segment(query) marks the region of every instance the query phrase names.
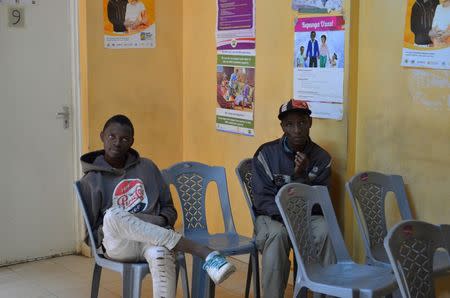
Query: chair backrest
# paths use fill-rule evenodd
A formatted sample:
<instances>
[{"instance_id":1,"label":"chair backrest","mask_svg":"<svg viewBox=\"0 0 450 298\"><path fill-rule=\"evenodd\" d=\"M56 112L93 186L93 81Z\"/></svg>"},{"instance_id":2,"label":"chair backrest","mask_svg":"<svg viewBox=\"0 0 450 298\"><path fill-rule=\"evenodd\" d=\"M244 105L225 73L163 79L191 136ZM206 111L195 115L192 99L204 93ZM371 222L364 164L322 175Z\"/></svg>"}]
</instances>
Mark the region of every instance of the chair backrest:
<instances>
[{"instance_id":1,"label":"chair backrest","mask_svg":"<svg viewBox=\"0 0 450 298\"><path fill-rule=\"evenodd\" d=\"M180 198L183 216L183 226L184 234L195 233L208 233L206 218L205 205L206 190L209 183L213 181L216 182L218 190L225 230L228 233L236 233L231 211L225 171L224 167L210 166L196 162L180 162L162 171L162 174L167 184L174 185Z\"/></svg>"},{"instance_id":2,"label":"chair backrest","mask_svg":"<svg viewBox=\"0 0 450 298\"><path fill-rule=\"evenodd\" d=\"M247 203L250 210L251 215L254 225L256 220L253 208L254 202L253 194L252 175L252 158L246 158L239 163L235 170L242 189Z\"/></svg>"},{"instance_id":3,"label":"chair backrest","mask_svg":"<svg viewBox=\"0 0 450 298\"><path fill-rule=\"evenodd\" d=\"M406 220L395 225L388 233L384 241L384 245L403 297L419 297L428 298L435 297L435 292L433 280L433 258L434 254L439 247L445 247L440 227L425 222L413 220Z\"/></svg>"},{"instance_id":4,"label":"chair backrest","mask_svg":"<svg viewBox=\"0 0 450 298\"><path fill-rule=\"evenodd\" d=\"M375 250L384 252L383 245L384 239L387 233L387 229L385 213L385 206L386 194L391 191L395 194L396 199L402 219L413 219L407 198L402 177L397 175L387 175L376 172L364 172L355 175L345 185L352 203L356 219L365 244L366 254L369 258L374 258Z\"/></svg>"},{"instance_id":5,"label":"chair backrest","mask_svg":"<svg viewBox=\"0 0 450 298\"><path fill-rule=\"evenodd\" d=\"M96 244L92 229L92 225L89 221L89 217L88 217L84 200L81 194L81 185L80 181L76 181L74 184L74 188L83 217L88 235L92 253L96 259L100 258L100 257L97 252L96 248Z\"/></svg>"},{"instance_id":6,"label":"chair backrest","mask_svg":"<svg viewBox=\"0 0 450 298\"><path fill-rule=\"evenodd\" d=\"M321 206L328 229L328 235L330 238L338 261L343 262L351 260L340 231L328 192L327 186L313 186L297 183L290 183L283 186L276 195L276 202L281 214L293 246L297 262L300 266L303 276L308 277L305 266L319 263L319 261L313 239L311 225L311 213L313 206L317 204Z\"/></svg>"}]
</instances>

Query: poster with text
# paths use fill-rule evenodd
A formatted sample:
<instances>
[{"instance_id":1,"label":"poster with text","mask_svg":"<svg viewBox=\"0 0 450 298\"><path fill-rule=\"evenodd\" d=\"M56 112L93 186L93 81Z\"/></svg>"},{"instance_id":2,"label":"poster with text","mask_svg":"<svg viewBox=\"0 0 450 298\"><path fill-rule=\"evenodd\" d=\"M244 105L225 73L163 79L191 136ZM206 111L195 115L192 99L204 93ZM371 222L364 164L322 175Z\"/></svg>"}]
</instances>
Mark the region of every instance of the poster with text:
<instances>
[{"instance_id":1,"label":"poster with text","mask_svg":"<svg viewBox=\"0 0 450 298\"><path fill-rule=\"evenodd\" d=\"M239 37L255 37L255 0L217 0L217 6L216 31L216 37L222 39L227 38L231 38L235 39Z\"/></svg>"},{"instance_id":2,"label":"poster with text","mask_svg":"<svg viewBox=\"0 0 450 298\"><path fill-rule=\"evenodd\" d=\"M216 99L217 103L216 114L216 127L218 130L254 136L254 121L253 116L255 97L255 56L229 55L218 55L216 76L217 82L217 90Z\"/></svg>"},{"instance_id":3,"label":"poster with text","mask_svg":"<svg viewBox=\"0 0 450 298\"><path fill-rule=\"evenodd\" d=\"M404 34L403 51L401 66L409 67L429 68L438 69L450 69L450 0L407 0L407 7Z\"/></svg>"},{"instance_id":4,"label":"poster with text","mask_svg":"<svg viewBox=\"0 0 450 298\"><path fill-rule=\"evenodd\" d=\"M292 0L292 9L301 13L330 13L334 12L338 13L342 13L343 7L343 0Z\"/></svg>"},{"instance_id":5,"label":"poster with text","mask_svg":"<svg viewBox=\"0 0 450 298\"><path fill-rule=\"evenodd\" d=\"M217 18L216 39L217 61L216 78L217 82L216 91L217 89L216 98L217 105L216 112L216 126L217 130L253 136L254 134L254 121L253 121L255 97L255 56L256 52L255 25L255 0L217 0Z\"/></svg>"},{"instance_id":6,"label":"poster with text","mask_svg":"<svg viewBox=\"0 0 450 298\"><path fill-rule=\"evenodd\" d=\"M296 23L295 28L294 57L293 67L294 71L294 99L309 101L311 108L313 117L334 119L341 120L343 115L342 112L344 73L344 47L345 41L344 20L342 16L328 16L324 17L319 17L299 18Z\"/></svg>"},{"instance_id":7,"label":"poster with text","mask_svg":"<svg viewBox=\"0 0 450 298\"><path fill-rule=\"evenodd\" d=\"M105 48L114 49L141 48L154 48L156 45L155 9L154 0L103 0L103 13L104 35L104 44Z\"/></svg>"}]
</instances>

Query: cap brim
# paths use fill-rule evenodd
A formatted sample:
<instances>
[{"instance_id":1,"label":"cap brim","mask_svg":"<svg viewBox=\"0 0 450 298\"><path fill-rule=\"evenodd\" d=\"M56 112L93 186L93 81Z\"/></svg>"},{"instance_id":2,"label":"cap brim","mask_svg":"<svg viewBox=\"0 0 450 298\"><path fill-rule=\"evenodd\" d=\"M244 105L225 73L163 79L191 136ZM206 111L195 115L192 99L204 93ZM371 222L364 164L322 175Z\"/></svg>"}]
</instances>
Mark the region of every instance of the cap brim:
<instances>
[{"instance_id":1,"label":"cap brim","mask_svg":"<svg viewBox=\"0 0 450 298\"><path fill-rule=\"evenodd\" d=\"M279 113L278 118L280 121L286 115L290 113L298 113L307 114L309 116L312 114L311 110L307 109L290 109L292 110L288 110L281 113Z\"/></svg>"}]
</instances>

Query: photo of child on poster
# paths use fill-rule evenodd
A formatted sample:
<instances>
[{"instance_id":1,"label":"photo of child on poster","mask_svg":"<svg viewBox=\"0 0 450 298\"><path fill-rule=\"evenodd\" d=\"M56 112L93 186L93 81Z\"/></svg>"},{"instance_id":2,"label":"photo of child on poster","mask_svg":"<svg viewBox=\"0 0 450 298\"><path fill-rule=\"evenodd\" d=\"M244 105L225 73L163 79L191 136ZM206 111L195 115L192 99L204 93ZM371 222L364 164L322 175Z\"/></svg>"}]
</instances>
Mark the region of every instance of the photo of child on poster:
<instances>
[{"instance_id":1,"label":"photo of child on poster","mask_svg":"<svg viewBox=\"0 0 450 298\"><path fill-rule=\"evenodd\" d=\"M104 40L106 48L150 48L155 46L155 27L154 4L154 0L103 0L103 8L104 14L103 18L104 28Z\"/></svg>"},{"instance_id":2,"label":"photo of child on poster","mask_svg":"<svg viewBox=\"0 0 450 298\"><path fill-rule=\"evenodd\" d=\"M254 68L237 67L217 65L217 103L219 108L251 112L253 110L255 83L255 73Z\"/></svg>"},{"instance_id":3,"label":"photo of child on poster","mask_svg":"<svg viewBox=\"0 0 450 298\"><path fill-rule=\"evenodd\" d=\"M446 69L450 69L450 0L406 0L407 4L405 26L402 66L422 67L427 68Z\"/></svg>"},{"instance_id":4,"label":"photo of child on poster","mask_svg":"<svg viewBox=\"0 0 450 298\"><path fill-rule=\"evenodd\" d=\"M441 3L436 6L435 12L433 18L431 29L429 32L429 36L431 40L432 45L436 47L443 46L450 46L450 0L442 0Z\"/></svg>"},{"instance_id":5,"label":"photo of child on poster","mask_svg":"<svg viewBox=\"0 0 450 298\"><path fill-rule=\"evenodd\" d=\"M329 13L331 12L342 13L343 7L343 0L292 0L292 9L299 12L306 13Z\"/></svg>"},{"instance_id":6,"label":"photo of child on poster","mask_svg":"<svg viewBox=\"0 0 450 298\"><path fill-rule=\"evenodd\" d=\"M309 32L295 32L295 53L294 66L302 68L304 67L317 68L344 68L344 31L311 31Z\"/></svg>"}]
</instances>

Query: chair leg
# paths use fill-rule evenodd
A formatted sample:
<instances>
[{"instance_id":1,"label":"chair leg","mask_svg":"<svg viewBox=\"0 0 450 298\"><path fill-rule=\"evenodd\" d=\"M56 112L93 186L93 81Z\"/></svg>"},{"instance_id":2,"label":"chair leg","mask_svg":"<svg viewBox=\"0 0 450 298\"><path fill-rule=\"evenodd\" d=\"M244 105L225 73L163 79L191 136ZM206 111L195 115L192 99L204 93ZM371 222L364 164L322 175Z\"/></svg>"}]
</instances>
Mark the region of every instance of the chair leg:
<instances>
[{"instance_id":1,"label":"chair leg","mask_svg":"<svg viewBox=\"0 0 450 298\"><path fill-rule=\"evenodd\" d=\"M102 267L97 264L95 264L93 272L92 282L91 289L91 298L96 298L98 297L99 287L101 277Z\"/></svg>"},{"instance_id":2,"label":"chair leg","mask_svg":"<svg viewBox=\"0 0 450 298\"><path fill-rule=\"evenodd\" d=\"M293 284L295 284L297 276L298 266L295 256L294 257L294 266L293 270L294 268L293 277Z\"/></svg>"},{"instance_id":3,"label":"chair leg","mask_svg":"<svg viewBox=\"0 0 450 298\"><path fill-rule=\"evenodd\" d=\"M122 280L123 293L122 297L125 298L140 298L141 290L141 284L143 276L142 272L139 271L141 270L133 270L132 266L125 265L123 271L122 275L123 281Z\"/></svg>"},{"instance_id":4,"label":"chair leg","mask_svg":"<svg viewBox=\"0 0 450 298\"><path fill-rule=\"evenodd\" d=\"M208 290L206 297L213 298L215 297L215 285L213 281L208 277L208 279L207 277L209 283Z\"/></svg>"},{"instance_id":5,"label":"chair leg","mask_svg":"<svg viewBox=\"0 0 450 298\"><path fill-rule=\"evenodd\" d=\"M259 270L259 266L258 251L256 250L249 256L251 257L251 261L253 274L253 296L256 298L260 298L260 283Z\"/></svg>"},{"instance_id":6,"label":"chair leg","mask_svg":"<svg viewBox=\"0 0 450 298\"><path fill-rule=\"evenodd\" d=\"M177 256L176 271L176 282L178 285L178 277L181 271L181 279L183 291L183 298L190 298L189 286L188 279L187 268L185 259L184 254L182 254Z\"/></svg>"},{"instance_id":7,"label":"chair leg","mask_svg":"<svg viewBox=\"0 0 450 298\"><path fill-rule=\"evenodd\" d=\"M302 288L298 289L297 286L296 286L294 290L294 298L304 298L308 297L308 292L307 288Z\"/></svg>"},{"instance_id":8,"label":"chair leg","mask_svg":"<svg viewBox=\"0 0 450 298\"><path fill-rule=\"evenodd\" d=\"M249 259L247 275L246 283L245 294L245 298L249 298L250 286L252 274L252 255L250 255Z\"/></svg>"},{"instance_id":9,"label":"chair leg","mask_svg":"<svg viewBox=\"0 0 450 298\"><path fill-rule=\"evenodd\" d=\"M210 287L209 283L210 279L207 274L202 268L204 261L199 257L193 255L192 276L192 292L191 297L200 298L204 298L209 297Z\"/></svg>"}]
</instances>

